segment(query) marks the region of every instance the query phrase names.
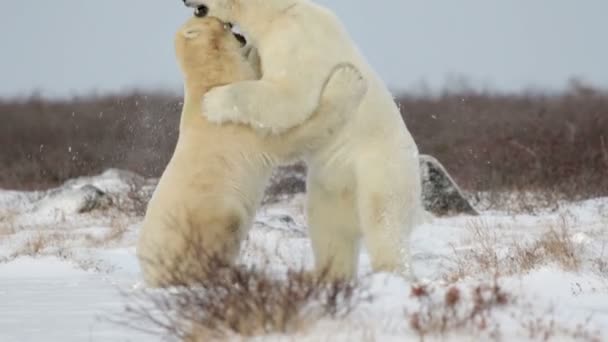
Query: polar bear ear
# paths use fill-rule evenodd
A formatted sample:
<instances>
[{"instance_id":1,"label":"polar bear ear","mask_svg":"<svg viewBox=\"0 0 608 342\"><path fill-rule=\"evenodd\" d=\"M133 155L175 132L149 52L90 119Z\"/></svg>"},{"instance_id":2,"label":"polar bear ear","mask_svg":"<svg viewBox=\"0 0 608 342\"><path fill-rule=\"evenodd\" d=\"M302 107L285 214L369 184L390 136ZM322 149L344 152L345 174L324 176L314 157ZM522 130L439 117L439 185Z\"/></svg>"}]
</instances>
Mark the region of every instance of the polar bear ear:
<instances>
[{"instance_id":1,"label":"polar bear ear","mask_svg":"<svg viewBox=\"0 0 608 342\"><path fill-rule=\"evenodd\" d=\"M187 28L182 31L183 36L188 39L193 39L198 37L201 33L200 29L194 28Z\"/></svg>"}]
</instances>

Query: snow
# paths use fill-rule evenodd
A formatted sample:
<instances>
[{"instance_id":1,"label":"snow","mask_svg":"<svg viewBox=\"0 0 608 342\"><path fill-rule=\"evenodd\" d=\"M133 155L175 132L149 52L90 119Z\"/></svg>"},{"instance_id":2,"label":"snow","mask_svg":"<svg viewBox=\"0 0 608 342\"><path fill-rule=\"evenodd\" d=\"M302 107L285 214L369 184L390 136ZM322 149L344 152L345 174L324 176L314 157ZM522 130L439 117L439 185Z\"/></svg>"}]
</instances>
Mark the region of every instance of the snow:
<instances>
[{"instance_id":1,"label":"snow","mask_svg":"<svg viewBox=\"0 0 608 342\"><path fill-rule=\"evenodd\" d=\"M345 321L322 320L310 329L291 336L264 336L253 340L275 341L362 340L396 341L419 341L418 333L411 326L413 315L427 313L436 318L446 311L445 297L449 291L458 291L462 296L460 304L451 314L461 317L470 314L475 289L489 291L494 283L493 270L477 266L471 255L482 255L485 250L494 251L499 260L497 283L509 299L507 303L494 305L484 314L483 329L471 323L446 329L445 335L429 333L424 341L444 340L457 341L486 340L543 340L545 335L558 341L582 340L599 341L608 336L608 255L608 197L574 203L564 203L556 210L546 210L534 215L482 210L480 217L462 216L436 218L416 228L411 239L413 266L418 281L407 280L388 274L363 275L370 273L369 260L364 250L361 257L360 273L374 298L373 302L363 304ZM124 313L127 292L142 291L143 286L134 248L141 218L115 210L78 213L78 202L83 199L74 191L89 183L107 192L124 192L130 189L120 178L126 175L114 169L99 176L70 181L66 186L69 191L60 196L51 196L51 192L28 192L0 191L0 342L50 341L161 341L159 336L146 335L112 322ZM273 272L282 272L287 268L312 267L311 247L307 237L302 194L261 208L243 249L241 260L245 264L263 266ZM564 233L580 261L579 267L570 269L554 259L539 260L530 270L509 271L509 263L515 256L515 246L530 246L552 228ZM429 295L412 296L412 286L424 287ZM484 298L491 298L490 292L484 292Z\"/></svg>"}]
</instances>

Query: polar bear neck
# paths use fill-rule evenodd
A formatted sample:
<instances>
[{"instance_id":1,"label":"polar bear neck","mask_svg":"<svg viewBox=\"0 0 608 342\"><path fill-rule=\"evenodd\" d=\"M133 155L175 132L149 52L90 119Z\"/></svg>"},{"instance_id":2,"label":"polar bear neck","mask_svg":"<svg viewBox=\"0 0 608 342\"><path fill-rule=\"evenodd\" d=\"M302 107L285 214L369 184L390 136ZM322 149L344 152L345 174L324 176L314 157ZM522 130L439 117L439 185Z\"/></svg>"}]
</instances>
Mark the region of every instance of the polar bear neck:
<instances>
[{"instance_id":1,"label":"polar bear neck","mask_svg":"<svg viewBox=\"0 0 608 342\"><path fill-rule=\"evenodd\" d=\"M201 82L192 82L186 81L184 88L184 99L182 107L182 111L180 121L180 131L189 126L191 121L202 117L202 100L205 93L210 89L210 85L206 85Z\"/></svg>"}]
</instances>

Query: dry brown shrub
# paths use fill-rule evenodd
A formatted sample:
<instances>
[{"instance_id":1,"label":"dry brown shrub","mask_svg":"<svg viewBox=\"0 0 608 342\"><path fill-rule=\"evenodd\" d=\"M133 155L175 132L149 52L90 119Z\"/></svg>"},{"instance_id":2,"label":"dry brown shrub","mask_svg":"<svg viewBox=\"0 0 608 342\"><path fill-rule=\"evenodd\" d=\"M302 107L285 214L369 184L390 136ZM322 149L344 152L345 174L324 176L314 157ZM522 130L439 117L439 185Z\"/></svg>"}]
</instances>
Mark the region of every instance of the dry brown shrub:
<instances>
[{"instance_id":1,"label":"dry brown shrub","mask_svg":"<svg viewBox=\"0 0 608 342\"><path fill-rule=\"evenodd\" d=\"M291 333L304 330L323 318L341 319L347 316L362 302L372 300L359 281L330 280L326 271L317 276L305 271L289 271L282 275L274 275L255 268L229 265L216 256L201 258L200 269L190 272L176 271L166 275L166 282L176 284L188 284L173 287L169 289L146 289L126 295L128 302L124 318L114 322L153 334L186 341L203 341L220 340L233 336L258 336L276 333Z\"/></svg>"},{"instance_id":2,"label":"dry brown shrub","mask_svg":"<svg viewBox=\"0 0 608 342\"><path fill-rule=\"evenodd\" d=\"M165 289L145 289L131 293L124 293L127 303L124 317L114 322L149 333L186 341L207 341L226 338L232 336L257 336L275 333L290 333L303 330L324 318L340 319L347 317L360 303L372 300L362 279L345 280L330 278L329 269L317 273L301 270L290 270L272 273L263 269L271 269L270 265L256 266L236 265L219 253L226 248L221 248L217 251L206 251L201 237L188 237L178 254L168 260L161 254L140 260L145 268L155 268L155 282L162 285Z\"/></svg>"},{"instance_id":3,"label":"dry brown shrub","mask_svg":"<svg viewBox=\"0 0 608 342\"><path fill-rule=\"evenodd\" d=\"M402 95L398 99L404 118L422 152L438 158L463 189L474 192L482 191L519 193L533 192L541 194L535 198L523 195L519 204L535 207L541 204L552 206L560 199L570 200L608 195L608 178L604 175L607 167L608 92L574 81L566 92L555 94L529 93L501 94L460 89L446 91L438 96L424 95L420 96ZM502 206L504 197L492 197L494 207Z\"/></svg>"},{"instance_id":4,"label":"dry brown shrub","mask_svg":"<svg viewBox=\"0 0 608 342\"><path fill-rule=\"evenodd\" d=\"M530 210L540 205L552 207L561 199L577 199L608 195L608 178L604 176L608 163L608 92L579 83L573 83L570 89L560 94L523 93L517 94L499 94L466 90L449 90L438 96L400 95L398 101L404 118L422 152L437 157L464 190L474 193L481 192L523 194L518 202L524 210ZM4 125L0 126L0 187L30 189L54 186L76 176L97 174L111 167L131 170L147 177L160 175L171 155L176 142L181 100L180 96L163 92L149 93L135 91L128 94L80 97L64 100L50 100L34 96L20 99L0 99L0 112ZM294 189L300 191L303 183L294 177L270 186L268 200ZM507 198L498 195L489 197L492 208L503 206Z\"/></svg>"},{"instance_id":5,"label":"dry brown shrub","mask_svg":"<svg viewBox=\"0 0 608 342\"><path fill-rule=\"evenodd\" d=\"M0 163L3 167L0 177L0 187L24 189L46 188L59 185L68 179L80 176L97 174L111 167L131 170L145 176L159 176L168 161L175 145L182 98L168 93L144 93L135 91L127 94L99 96L87 96L53 100L35 96L17 99L0 99L0 115L4 124L0 128Z\"/></svg>"},{"instance_id":6,"label":"dry brown shrub","mask_svg":"<svg viewBox=\"0 0 608 342\"><path fill-rule=\"evenodd\" d=\"M423 285L412 285L410 296L418 301L419 308L411 312L406 312L406 317L411 328L417 333L422 341L427 335L439 335L444 336L449 333L466 329L471 332L480 333L485 333L489 336L496 337L499 333L497 324L492 321L491 315L493 310L508 305L514 298L502 289L495 278L492 284L481 284L466 292L454 285L448 288L440 295L436 295L437 289Z\"/></svg>"}]
</instances>

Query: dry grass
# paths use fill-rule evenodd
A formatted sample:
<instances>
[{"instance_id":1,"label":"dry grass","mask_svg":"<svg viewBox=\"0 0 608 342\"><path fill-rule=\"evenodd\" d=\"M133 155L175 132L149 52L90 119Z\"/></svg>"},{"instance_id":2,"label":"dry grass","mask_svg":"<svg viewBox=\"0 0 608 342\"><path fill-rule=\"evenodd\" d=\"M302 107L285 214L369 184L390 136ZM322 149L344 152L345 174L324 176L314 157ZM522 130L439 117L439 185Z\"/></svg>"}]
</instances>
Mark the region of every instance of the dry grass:
<instances>
[{"instance_id":1,"label":"dry grass","mask_svg":"<svg viewBox=\"0 0 608 342\"><path fill-rule=\"evenodd\" d=\"M454 268L444 275L444 280L452 283L467 277L468 276L483 271L483 275L496 274L500 261L495 249L498 244L498 230L491 229L488 223L480 219L478 220L470 220L466 228L470 231L472 247L468 250L462 253L457 251L456 246L452 246L454 257Z\"/></svg>"},{"instance_id":2,"label":"dry grass","mask_svg":"<svg viewBox=\"0 0 608 342\"><path fill-rule=\"evenodd\" d=\"M513 242L511 248L514 252L511 257L512 264L511 267L516 272L527 272L543 264L552 262L557 264L565 270L572 271L576 271L580 269L582 262L582 252L581 247L577 246L572 240L566 221L562 221L559 225L550 226L548 230L537 240L528 244L524 244Z\"/></svg>"},{"instance_id":3,"label":"dry grass","mask_svg":"<svg viewBox=\"0 0 608 342\"><path fill-rule=\"evenodd\" d=\"M544 234L532 247L532 251L540 250L540 253L548 260L558 263L563 268L567 270L578 270L582 264L581 253L579 247L575 245L571 238L570 234L566 225L564 225L557 227L551 227L549 231Z\"/></svg>"},{"instance_id":4,"label":"dry grass","mask_svg":"<svg viewBox=\"0 0 608 342\"><path fill-rule=\"evenodd\" d=\"M531 242L516 240L506 245L501 244L507 238L499 235L504 227L490 225L482 220L471 220L467 228L471 236L472 247L464 252L459 252L454 248L455 260L455 268L444 277L446 281L453 282L474 274L490 276L495 275L501 276L517 274L524 274L543 265L553 263L568 271L576 271L581 268L583 261L583 247L574 243L567 219L562 216L558 221L545 227L545 232ZM601 260L595 268L603 268ZM506 248L506 253L500 253L500 248Z\"/></svg>"},{"instance_id":5,"label":"dry grass","mask_svg":"<svg viewBox=\"0 0 608 342\"><path fill-rule=\"evenodd\" d=\"M49 233L40 231L35 233L24 242L24 244L11 254L11 259L21 256L28 256L35 257L44 254L46 250L52 247L62 247L71 238L70 234L54 232L56 233Z\"/></svg>"},{"instance_id":6,"label":"dry grass","mask_svg":"<svg viewBox=\"0 0 608 342\"><path fill-rule=\"evenodd\" d=\"M608 279L608 263L606 255L607 252L606 247L606 243L604 243L598 257L594 258L591 260L592 264L592 269L599 275L607 279Z\"/></svg>"},{"instance_id":7,"label":"dry grass","mask_svg":"<svg viewBox=\"0 0 608 342\"><path fill-rule=\"evenodd\" d=\"M128 231L130 226L133 222L133 219L114 216L111 219L109 226L109 230L101 236L86 235L85 239L89 247L106 247L112 244L120 241Z\"/></svg>"},{"instance_id":8,"label":"dry grass","mask_svg":"<svg viewBox=\"0 0 608 342\"><path fill-rule=\"evenodd\" d=\"M125 234L128 230L130 222L125 220L117 219L113 219L110 225L110 230L102 239L103 245L113 242L121 240Z\"/></svg>"},{"instance_id":9,"label":"dry grass","mask_svg":"<svg viewBox=\"0 0 608 342\"><path fill-rule=\"evenodd\" d=\"M23 246L12 255L16 256L36 256L42 253L42 252L51 242L47 235L42 233L38 233L31 237L22 245Z\"/></svg>"},{"instance_id":10,"label":"dry grass","mask_svg":"<svg viewBox=\"0 0 608 342\"><path fill-rule=\"evenodd\" d=\"M521 322L522 327L527 333L529 338L536 341L551 341L566 337L573 340L591 342L599 342L603 340L599 331L591 331L588 326L590 322L590 318L585 322L578 324L572 328L559 324L549 315L546 316L541 318L528 319Z\"/></svg>"},{"instance_id":11,"label":"dry grass","mask_svg":"<svg viewBox=\"0 0 608 342\"><path fill-rule=\"evenodd\" d=\"M5 222L0 222L0 240L1 240L16 233L17 231L16 227L14 225L3 223Z\"/></svg>"},{"instance_id":12,"label":"dry grass","mask_svg":"<svg viewBox=\"0 0 608 342\"><path fill-rule=\"evenodd\" d=\"M114 270L114 266L106 265L102 261L87 257L80 256L74 253L72 248L72 244L79 240L79 236L73 233L60 232L38 231L28 238L25 242L9 255L4 258L0 258L0 263L9 262L19 257L26 256L32 257L47 256L54 256L60 259L68 261L83 270L88 271L93 271L101 273L108 273ZM91 241L88 239L84 236L85 241Z\"/></svg>"},{"instance_id":13,"label":"dry grass","mask_svg":"<svg viewBox=\"0 0 608 342\"><path fill-rule=\"evenodd\" d=\"M0 239L14 234L18 230L15 224L15 220L17 216L16 212L9 210L4 211L0 211Z\"/></svg>"}]
</instances>

